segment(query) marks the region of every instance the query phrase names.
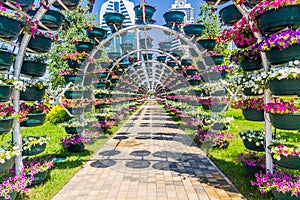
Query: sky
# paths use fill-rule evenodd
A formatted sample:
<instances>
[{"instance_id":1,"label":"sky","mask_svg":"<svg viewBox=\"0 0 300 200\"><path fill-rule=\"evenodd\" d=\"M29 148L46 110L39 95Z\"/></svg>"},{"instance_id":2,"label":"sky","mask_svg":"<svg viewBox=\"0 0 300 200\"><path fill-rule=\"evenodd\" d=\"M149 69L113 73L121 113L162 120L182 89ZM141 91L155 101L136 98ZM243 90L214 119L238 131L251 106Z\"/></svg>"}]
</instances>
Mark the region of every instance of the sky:
<instances>
[{"instance_id":1,"label":"sky","mask_svg":"<svg viewBox=\"0 0 300 200\"><path fill-rule=\"evenodd\" d=\"M157 9L154 15L153 19L155 19L156 20L158 25L162 25L166 23L164 23L163 15L167 10L171 8L171 4L175 3L174 2L174 0L146 0L147 4L152 6L156 6ZM194 18L196 19L197 16L199 12L199 9L198 4L203 1L201 0L187 0L187 3L190 3L194 9ZM96 15L97 17L98 18L99 18L99 14L101 6L107 0L96 0L95 2L93 11ZM137 5L142 1L140 0L129 0L132 2L136 5ZM96 20L99 24L99 19ZM97 11L99 12L97 13L95 13Z\"/></svg>"}]
</instances>

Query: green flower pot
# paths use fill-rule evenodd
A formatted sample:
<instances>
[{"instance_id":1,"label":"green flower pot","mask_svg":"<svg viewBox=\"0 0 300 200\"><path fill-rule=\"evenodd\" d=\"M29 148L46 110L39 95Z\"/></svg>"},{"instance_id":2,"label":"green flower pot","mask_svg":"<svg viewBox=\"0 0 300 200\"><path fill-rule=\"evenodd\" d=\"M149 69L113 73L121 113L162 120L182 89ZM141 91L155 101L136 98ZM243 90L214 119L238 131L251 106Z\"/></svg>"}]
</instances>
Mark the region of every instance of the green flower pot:
<instances>
[{"instance_id":1,"label":"green flower pot","mask_svg":"<svg viewBox=\"0 0 300 200\"><path fill-rule=\"evenodd\" d=\"M172 49L172 42L162 42L158 43L160 49L165 51L170 49L171 47Z\"/></svg>"},{"instance_id":2,"label":"green flower pot","mask_svg":"<svg viewBox=\"0 0 300 200\"><path fill-rule=\"evenodd\" d=\"M273 162L278 165L289 169L293 169L300 170L300 157L296 155L295 157L290 156L286 157L284 156L280 156L280 160L274 159L273 157Z\"/></svg>"},{"instance_id":3,"label":"green flower pot","mask_svg":"<svg viewBox=\"0 0 300 200\"><path fill-rule=\"evenodd\" d=\"M106 94L95 94L95 98L99 99L103 99L106 98Z\"/></svg>"},{"instance_id":4,"label":"green flower pot","mask_svg":"<svg viewBox=\"0 0 300 200\"><path fill-rule=\"evenodd\" d=\"M0 50L0 70L8 70L11 66L14 58L14 54L13 53L2 50Z\"/></svg>"},{"instance_id":5,"label":"green flower pot","mask_svg":"<svg viewBox=\"0 0 300 200\"><path fill-rule=\"evenodd\" d=\"M10 18L9 18L5 16L0 15L0 37L3 38L10 40L15 40L19 36L22 26L22 22L18 20Z\"/></svg>"},{"instance_id":6,"label":"green flower pot","mask_svg":"<svg viewBox=\"0 0 300 200\"><path fill-rule=\"evenodd\" d=\"M46 115L45 113L38 113L34 114L27 114L28 119L25 121L20 123L21 126L26 127L30 127L43 125L45 123Z\"/></svg>"},{"instance_id":7,"label":"green flower pot","mask_svg":"<svg viewBox=\"0 0 300 200\"><path fill-rule=\"evenodd\" d=\"M116 59L120 57L120 52L108 52L107 54L109 59Z\"/></svg>"},{"instance_id":8,"label":"green flower pot","mask_svg":"<svg viewBox=\"0 0 300 200\"><path fill-rule=\"evenodd\" d=\"M210 5L216 5L217 2L219 2L218 5L221 5L226 3L230 1L228 0L220 0L222 1L214 0L205 0L206 3Z\"/></svg>"},{"instance_id":9,"label":"green flower pot","mask_svg":"<svg viewBox=\"0 0 300 200\"><path fill-rule=\"evenodd\" d=\"M104 20L108 26L113 27L113 25L116 25L117 27L122 25L123 21L124 21L125 17L124 15L120 13L111 12L109 13L105 13L103 16Z\"/></svg>"},{"instance_id":10,"label":"green flower pot","mask_svg":"<svg viewBox=\"0 0 300 200\"><path fill-rule=\"evenodd\" d=\"M269 80L269 87L273 95L300 95L300 79L285 79L277 80L279 79Z\"/></svg>"},{"instance_id":11,"label":"green flower pot","mask_svg":"<svg viewBox=\"0 0 300 200\"><path fill-rule=\"evenodd\" d=\"M221 18L225 25L229 26L233 26L235 22L239 21L242 17L242 15L239 11L234 4L230 4L232 5L227 6L220 10L219 15L220 13Z\"/></svg>"},{"instance_id":12,"label":"green flower pot","mask_svg":"<svg viewBox=\"0 0 300 200\"><path fill-rule=\"evenodd\" d=\"M181 58L184 54L185 53L181 50L173 50L172 53L173 56L177 58Z\"/></svg>"},{"instance_id":13,"label":"green flower pot","mask_svg":"<svg viewBox=\"0 0 300 200\"><path fill-rule=\"evenodd\" d=\"M247 71L252 71L262 69L262 63L261 59L251 60L247 58L245 58L241 61L240 65L243 70L244 71L249 72Z\"/></svg>"},{"instance_id":14,"label":"green flower pot","mask_svg":"<svg viewBox=\"0 0 300 200\"><path fill-rule=\"evenodd\" d=\"M178 66L177 65L177 63L173 61L167 61L167 66L172 67Z\"/></svg>"},{"instance_id":15,"label":"green flower pot","mask_svg":"<svg viewBox=\"0 0 300 200\"><path fill-rule=\"evenodd\" d=\"M186 66L191 66L193 64L193 60L191 59L182 59L181 61L181 65Z\"/></svg>"},{"instance_id":16,"label":"green flower pot","mask_svg":"<svg viewBox=\"0 0 300 200\"><path fill-rule=\"evenodd\" d=\"M83 151L84 151L84 144L83 143L79 143L77 144L71 144L69 145L71 146L67 147L67 151L70 152L75 153L79 153Z\"/></svg>"},{"instance_id":17,"label":"green flower pot","mask_svg":"<svg viewBox=\"0 0 300 200\"><path fill-rule=\"evenodd\" d=\"M79 4L80 2L80 0L61 0L64 4L69 10L75 10ZM55 7L61 10L65 9L56 1L55 2L53 5Z\"/></svg>"},{"instance_id":18,"label":"green flower pot","mask_svg":"<svg viewBox=\"0 0 300 200\"><path fill-rule=\"evenodd\" d=\"M202 92L201 90L194 90L195 95L197 96L201 96Z\"/></svg>"},{"instance_id":19,"label":"green flower pot","mask_svg":"<svg viewBox=\"0 0 300 200\"><path fill-rule=\"evenodd\" d=\"M113 78L109 81L114 84L119 82L119 78Z\"/></svg>"},{"instance_id":20,"label":"green flower pot","mask_svg":"<svg viewBox=\"0 0 300 200\"><path fill-rule=\"evenodd\" d=\"M277 48L272 48L271 50L267 51L266 50L266 55L270 63L270 64L275 65L286 63L290 61L299 60L300 58L300 44L294 44L285 49L281 50Z\"/></svg>"},{"instance_id":21,"label":"green flower pot","mask_svg":"<svg viewBox=\"0 0 300 200\"><path fill-rule=\"evenodd\" d=\"M94 44L90 42L80 41L79 41L75 43L75 47L78 52L85 52L90 53L93 49L94 48Z\"/></svg>"},{"instance_id":22,"label":"green flower pot","mask_svg":"<svg viewBox=\"0 0 300 200\"><path fill-rule=\"evenodd\" d=\"M45 37L37 35L36 36L34 39L32 36L29 42L27 47L30 48L30 49L40 53L45 53L49 51L51 49L52 41L50 38Z\"/></svg>"},{"instance_id":23,"label":"green flower pot","mask_svg":"<svg viewBox=\"0 0 300 200\"><path fill-rule=\"evenodd\" d=\"M189 80L190 85L200 85L201 81L200 80L196 80L190 79L192 80Z\"/></svg>"},{"instance_id":24,"label":"green flower pot","mask_svg":"<svg viewBox=\"0 0 300 200\"><path fill-rule=\"evenodd\" d=\"M156 58L158 62L160 62L164 63L166 61L167 57L168 56L157 56Z\"/></svg>"},{"instance_id":25,"label":"green flower pot","mask_svg":"<svg viewBox=\"0 0 300 200\"><path fill-rule=\"evenodd\" d=\"M62 25L62 23L64 19L64 15L62 14L58 11L52 10L47 10L47 11L42 17L40 21L42 23L47 27L53 31L58 30ZM28 13L29 15L34 16L36 13L36 11L31 11L32 10L28 11ZM42 27L38 27L43 30L45 29Z\"/></svg>"},{"instance_id":26,"label":"green flower pot","mask_svg":"<svg viewBox=\"0 0 300 200\"><path fill-rule=\"evenodd\" d=\"M153 54L149 53L147 54L143 54L143 57L144 61L152 60Z\"/></svg>"},{"instance_id":27,"label":"green flower pot","mask_svg":"<svg viewBox=\"0 0 300 200\"><path fill-rule=\"evenodd\" d=\"M265 151L264 145L262 144L261 143L258 147L255 143L256 142L251 141L250 143L247 139L245 140L243 140L244 145L247 149L255 151L261 151L259 152Z\"/></svg>"},{"instance_id":28,"label":"green flower pot","mask_svg":"<svg viewBox=\"0 0 300 200\"><path fill-rule=\"evenodd\" d=\"M21 91L20 94L20 99L26 101L33 101L42 100L44 98L45 94L45 89L41 89L41 90L37 87L27 87L25 92Z\"/></svg>"},{"instance_id":29,"label":"green flower pot","mask_svg":"<svg viewBox=\"0 0 300 200\"><path fill-rule=\"evenodd\" d=\"M242 112L243 115L246 120L253 121L264 121L264 111L262 110L259 111L255 109L243 109Z\"/></svg>"},{"instance_id":30,"label":"green flower pot","mask_svg":"<svg viewBox=\"0 0 300 200\"><path fill-rule=\"evenodd\" d=\"M290 5L282 7L275 9L268 10L261 14L257 16L258 25L262 33L269 34L271 34L279 31L287 27L292 27L296 29L300 27L300 4L295 4L297 5Z\"/></svg>"},{"instance_id":31,"label":"green flower pot","mask_svg":"<svg viewBox=\"0 0 300 200\"><path fill-rule=\"evenodd\" d=\"M0 163L0 174L2 174L8 172L13 166L15 162L15 157L11 157L10 159L5 159L5 162L4 163Z\"/></svg>"},{"instance_id":32,"label":"green flower pot","mask_svg":"<svg viewBox=\"0 0 300 200\"><path fill-rule=\"evenodd\" d=\"M102 109L107 107L107 104L106 103L102 103L104 104L95 105L95 108L98 109Z\"/></svg>"},{"instance_id":33,"label":"green flower pot","mask_svg":"<svg viewBox=\"0 0 300 200\"><path fill-rule=\"evenodd\" d=\"M149 5L144 5L145 13L145 19L151 19L153 16L156 10L155 8ZM142 7L139 5L138 5L134 7L134 10L136 18L141 19L143 19L143 7Z\"/></svg>"},{"instance_id":34,"label":"green flower pot","mask_svg":"<svg viewBox=\"0 0 300 200\"><path fill-rule=\"evenodd\" d=\"M80 107L74 108L76 107L72 108L67 108L67 110L71 113L69 114L76 115L81 115L84 111L84 107Z\"/></svg>"},{"instance_id":35,"label":"green flower pot","mask_svg":"<svg viewBox=\"0 0 300 200\"><path fill-rule=\"evenodd\" d=\"M34 0L10 0L8 1L14 5L19 4L20 4L20 6L22 9L22 11L26 11L30 10L31 7L34 2Z\"/></svg>"},{"instance_id":36,"label":"green flower pot","mask_svg":"<svg viewBox=\"0 0 300 200\"><path fill-rule=\"evenodd\" d=\"M270 113L269 116L270 116L270 120L273 126L280 129L289 130L300 130L300 114L274 114Z\"/></svg>"},{"instance_id":37,"label":"green flower pot","mask_svg":"<svg viewBox=\"0 0 300 200\"><path fill-rule=\"evenodd\" d=\"M165 19L166 24L182 24L185 16L185 13L181 11L173 11L175 10L167 12L163 15L164 21Z\"/></svg>"},{"instance_id":38,"label":"green flower pot","mask_svg":"<svg viewBox=\"0 0 300 200\"><path fill-rule=\"evenodd\" d=\"M43 152L44 152L44 151L46 148L47 144L45 143L41 145L40 144L36 144L31 147L31 149L25 150L22 151L22 156L31 156L39 154Z\"/></svg>"},{"instance_id":39,"label":"green flower pot","mask_svg":"<svg viewBox=\"0 0 300 200\"><path fill-rule=\"evenodd\" d=\"M0 102L4 102L8 101L11 95L13 90L13 86L11 85L4 85L0 84Z\"/></svg>"},{"instance_id":40,"label":"green flower pot","mask_svg":"<svg viewBox=\"0 0 300 200\"><path fill-rule=\"evenodd\" d=\"M222 112L227 110L228 109L227 104L213 104L215 105L210 105L210 110L213 112ZM226 110L225 108L226 106Z\"/></svg>"},{"instance_id":41,"label":"green flower pot","mask_svg":"<svg viewBox=\"0 0 300 200\"><path fill-rule=\"evenodd\" d=\"M81 90L69 90L65 91L64 95L66 99L79 99L83 97L83 91Z\"/></svg>"},{"instance_id":42,"label":"green flower pot","mask_svg":"<svg viewBox=\"0 0 300 200\"><path fill-rule=\"evenodd\" d=\"M272 189L271 191L273 195L276 198L274 199L281 200L300 200L300 196L298 194L298 198L297 196L292 196L291 192L285 192L287 193L279 192L275 189Z\"/></svg>"},{"instance_id":43,"label":"green flower pot","mask_svg":"<svg viewBox=\"0 0 300 200\"><path fill-rule=\"evenodd\" d=\"M83 75L81 74L70 74L66 75L63 75L63 77L64 79L67 84L71 82L74 83L79 84L81 83L83 79Z\"/></svg>"},{"instance_id":44,"label":"green flower pot","mask_svg":"<svg viewBox=\"0 0 300 200\"><path fill-rule=\"evenodd\" d=\"M251 177L255 177L255 173L260 173L260 171L263 171L263 168L259 166L249 166L245 164L243 164L245 172Z\"/></svg>"},{"instance_id":45,"label":"green flower pot","mask_svg":"<svg viewBox=\"0 0 300 200\"><path fill-rule=\"evenodd\" d=\"M214 72L207 72L209 73L205 73L201 74L201 77L204 82L207 82L219 80L222 78L221 74Z\"/></svg>"},{"instance_id":46,"label":"green flower pot","mask_svg":"<svg viewBox=\"0 0 300 200\"><path fill-rule=\"evenodd\" d=\"M21 69L21 73L25 75L36 77L42 77L45 73L47 68L47 64L45 63L36 62L30 61L23 61L22 67Z\"/></svg>"},{"instance_id":47,"label":"green flower pot","mask_svg":"<svg viewBox=\"0 0 300 200\"><path fill-rule=\"evenodd\" d=\"M183 30L185 34L189 36L193 36L197 37L201 36L205 28L205 26L200 24L189 24L191 25L187 25L183 27Z\"/></svg>"},{"instance_id":48,"label":"green flower pot","mask_svg":"<svg viewBox=\"0 0 300 200\"><path fill-rule=\"evenodd\" d=\"M84 59L78 61L69 59L67 59L67 63L69 67L73 69L77 69L81 67L83 65L84 61Z\"/></svg>"},{"instance_id":49,"label":"green flower pot","mask_svg":"<svg viewBox=\"0 0 300 200\"><path fill-rule=\"evenodd\" d=\"M85 30L88 37L92 39L96 38L97 40L101 41L106 37L107 33L107 31L105 29L97 27L91 27L91 30L90 28L86 28Z\"/></svg>"},{"instance_id":50,"label":"green flower pot","mask_svg":"<svg viewBox=\"0 0 300 200\"><path fill-rule=\"evenodd\" d=\"M79 134L83 132L84 131L84 127L82 126L78 126L80 127L65 127L65 130L67 134Z\"/></svg>"},{"instance_id":51,"label":"green flower pot","mask_svg":"<svg viewBox=\"0 0 300 200\"><path fill-rule=\"evenodd\" d=\"M97 82L99 83L94 83L94 87L98 89L103 89L109 87L109 84L105 82Z\"/></svg>"},{"instance_id":52,"label":"green flower pot","mask_svg":"<svg viewBox=\"0 0 300 200\"><path fill-rule=\"evenodd\" d=\"M211 51L215 48L216 44L216 40L212 39L200 39L202 40L198 40L197 43L199 46L207 50L207 51ZM201 48L200 49L201 51Z\"/></svg>"},{"instance_id":53,"label":"green flower pot","mask_svg":"<svg viewBox=\"0 0 300 200\"><path fill-rule=\"evenodd\" d=\"M17 196L17 192L9 192L8 195L10 196L9 200L15 200ZM6 200L4 196L3 198L1 195L0 200Z\"/></svg>"},{"instance_id":54,"label":"green flower pot","mask_svg":"<svg viewBox=\"0 0 300 200\"><path fill-rule=\"evenodd\" d=\"M32 186L35 185L42 183L46 178L48 174L48 170L44 170L46 171L41 171L33 175L34 177L34 178L31 184ZM29 174L28 176L30 176Z\"/></svg>"},{"instance_id":55,"label":"green flower pot","mask_svg":"<svg viewBox=\"0 0 300 200\"><path fill-rule=\"evenodd\" d=\"M186 74L191 76L195 75L198 71L197 69L188 69L184 72L186 72Z\"/></svg>"},{"instance_id":56,"label":"green flower pot","mask_svg":"<svg viewBox=\"0 0 300 200\"><path fill-rule=\"evenodd\" d=\"M208 67L209 66L220 65L222 64L224 60L224 56L222 55L211 55L213 56L209 56L203 57L204 61Z\"/></svg>"},{"instance_id":57,"label":"green flower pot","mask_svg":"<svg viewBox=\"0 0 300 200\"><path fill-rule=\"evenodd\" d=\"M227 126L223 123L217 122L218 123L214 123L210 128L214 130L227 130Z\"/></svg>"},{"instance_id":58,"label":"green flower pot","mask_svg":"<svg viewBox=\"0 0 300 200\"><path fill-rule=\"evenodd\" d=\"M130 64L125 63L121 63L120 62L119 67L124 70L129 68L130 66Z\"/></svg>"}]
</instances>

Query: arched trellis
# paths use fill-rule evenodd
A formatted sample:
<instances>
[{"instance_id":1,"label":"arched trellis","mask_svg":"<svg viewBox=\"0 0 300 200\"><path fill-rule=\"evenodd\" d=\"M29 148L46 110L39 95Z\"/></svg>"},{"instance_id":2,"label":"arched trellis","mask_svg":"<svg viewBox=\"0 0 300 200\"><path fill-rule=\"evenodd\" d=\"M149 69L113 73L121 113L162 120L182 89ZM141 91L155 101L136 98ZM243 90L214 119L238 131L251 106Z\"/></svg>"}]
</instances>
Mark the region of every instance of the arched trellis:
<instances>
[{"instance_id":1,"label":"arched trellis","mask_svg":"<svg viewBox=\"0 0 300 200\"><path fill-rule=\"evenodd\" d=\"M24 55L30 39L31 39L32 35L28 33L25 33L21 41L14 66L14 77L17 81L18 80L20 79L20 75L21 69L23 63ZM14 118L14 121L13 141L21 150L22 148L22 139L20 131L20 124L18 120ZM14 88L13 95L13 106L15 111L18 112L20 111L20 91L15 89ZM36 13L32 18L31 21L33 21L40 20L47 11L46 7L41 6L40 7ZM16 156L15 161L15 165L17 175L21 172L22 168L22 156L20 155L21 156ZM62 0L50 0L47 4L49 7L57 1L65 10L69 10L68 9L61 1ZM41 26L45 29L49 31L50 29L45 26L40 22L39 22L39 26ZM25 15L25 12L21 14Z\"/></svg>"}]
</instances>

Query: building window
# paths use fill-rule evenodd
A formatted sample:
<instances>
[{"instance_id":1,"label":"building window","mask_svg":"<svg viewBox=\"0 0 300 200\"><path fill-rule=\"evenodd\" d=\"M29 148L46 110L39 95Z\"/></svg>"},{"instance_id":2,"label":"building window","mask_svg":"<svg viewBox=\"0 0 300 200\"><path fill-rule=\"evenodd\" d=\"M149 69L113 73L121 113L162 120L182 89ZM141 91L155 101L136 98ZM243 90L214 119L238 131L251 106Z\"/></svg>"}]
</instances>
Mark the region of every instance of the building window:
<instances>
[{"instance_id":1,"label":"building window","mask_svg":"<svg viewBox=\"0 0 300 200\"><path fill-rule=\"evenodd\" d=\"M119 2L114 2L114 10L115 12L119 12L120 8L119 7Z\"/></svg>"}]
</instances>

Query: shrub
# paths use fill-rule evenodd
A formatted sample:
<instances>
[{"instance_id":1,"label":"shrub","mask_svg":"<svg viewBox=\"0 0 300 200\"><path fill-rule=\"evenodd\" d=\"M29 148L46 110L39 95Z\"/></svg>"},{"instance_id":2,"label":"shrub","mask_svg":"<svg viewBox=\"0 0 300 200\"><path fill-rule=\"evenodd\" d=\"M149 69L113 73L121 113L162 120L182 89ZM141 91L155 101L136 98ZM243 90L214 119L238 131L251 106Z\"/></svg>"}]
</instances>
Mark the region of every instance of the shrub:
<instances>
[{"instance_id":1,"label":"shrub","mask_svg":"<svg viewBox=\"0 0 300 200\"><path fill-rule=\"evenodd\" d=\"M70 117L60 105L56 105L56 107L55 105L47 115L47 122L50 122L52 124L57 124L62 123L69 120L70 118Z\"/></svg>"}]
</instances>

